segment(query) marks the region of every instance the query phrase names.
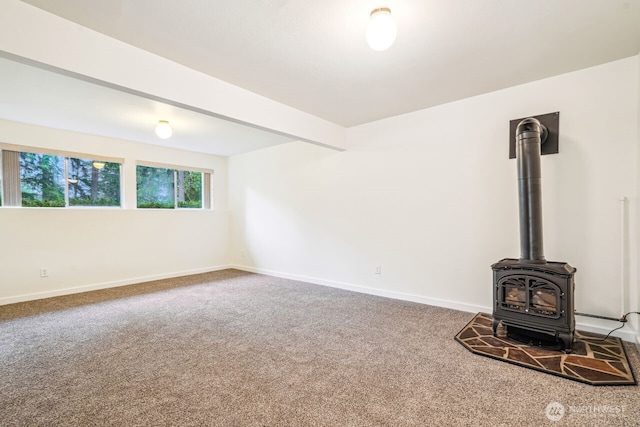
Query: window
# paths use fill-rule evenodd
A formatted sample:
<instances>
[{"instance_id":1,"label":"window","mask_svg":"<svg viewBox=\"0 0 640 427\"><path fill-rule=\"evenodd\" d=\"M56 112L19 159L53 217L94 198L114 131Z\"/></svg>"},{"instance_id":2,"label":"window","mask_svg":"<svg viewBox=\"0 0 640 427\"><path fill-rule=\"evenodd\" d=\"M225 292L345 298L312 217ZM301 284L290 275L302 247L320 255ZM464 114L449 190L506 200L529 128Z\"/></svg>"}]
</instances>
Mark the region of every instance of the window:
<instances>
[{"instance_id":1,"label":"window","mask_svg":"<svg viewBox=\"0 0 640 427\"><path fill-rule=\"evenodd\" d=\"M210 207L208 193L210 173L198 171L183 170L160 167L137 165L136 171L137 187L137 208L149 208L172 209L177 208L198 209Z\"/></svg>"},{"instance_id":2,"label":"window","mask_svg":"<svg viewBox=\"0 0 640 427\"><path fill-rule=\"evenodd\" d=\"M4 149L2 153L2 206L44 207L97 206L120 206L120 163L38 152L24 151L14 151Z\"/></svg>"},{"instance_id":3,"label":"window","mask_svg":"<svg viewBox=\"0 0 640 427\"><path fill-rule=\"evenodd\" d=\"M138 208L175 208L174 195L174 171L171 169L142 166L138 165L136 169L137 205Z\"/></svg>"},{"instance_id":4,"label":"window","mask_svg":"<svg viewBox=\"0 0 640 427\"><path fill-rule=\"evenodd\" d=\"M104 157L92 157L81 154L0 143L0 206L47 207L122 207L122 169L123 159ZM185 168L148 162L136 166L137 208L179 209L211 209L211 177L213 172L209 169Z\"/></svg>"},{"instance_id":5,"label":"window","mask_svg":"<svg viewBox=\"0 0 640 427\"><path fill-rule=\"evenodd\" d=\"M21 206L36 207L65 207L65 169L64 165L65 161L62 156L25 152L19 153L21 201Z\"/></svg>"},{"instance_id":6,"label":"window","mask_svg":"<svg viewBox=\"0 0 640 427\"><path fill-rule=\"evenodd\" d=\"M88 159L72 158L68 158L68 195L69 205L74 206L120 206L120 164L113 162L99 162Z\"/></svg>"}]
</instances>

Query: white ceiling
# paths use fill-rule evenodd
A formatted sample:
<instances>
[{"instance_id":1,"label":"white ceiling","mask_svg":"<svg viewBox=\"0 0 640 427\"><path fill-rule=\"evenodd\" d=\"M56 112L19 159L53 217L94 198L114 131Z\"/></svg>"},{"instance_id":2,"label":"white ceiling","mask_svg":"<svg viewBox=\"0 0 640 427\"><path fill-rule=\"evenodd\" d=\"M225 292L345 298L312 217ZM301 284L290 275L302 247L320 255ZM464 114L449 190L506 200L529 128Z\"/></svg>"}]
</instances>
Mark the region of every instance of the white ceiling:
<instances>
[{"instance_id":1,"label":"white ceiling","mask_svg":"<svg viewBox=\"0 0 640 427\"><path fill-rule=\"evenodd\" d=\"M322 1L282 0L189 0L22 0L27 3L89 28L264 96L346 127L352 126L588 67L638 54L640 50L640 0L326 0ZM173 107L151 100L133 100L120 94L104 95L95 111L103 115L97 126L111 129L126 139L140 140L149 127L141 118L149 112ZM382 5L390 7L398 26L397 42L387 51L375 52L368 47L364 37L369 11ZM206 151L207 140L211 151L214 144L208 131L221 123L213 117L185 110L175 115L182 120L207 119L197 123L208 132L200 141L181 141L187 148ZM289 138L243 127L248 133L244 139L259 141L259 134L266 138L265 145L283 142ZM141 122L122 124L121 117L130 114Z\"/></svg>"},{"instance_id":2,"label":"white ceiling","mask_svg":"<svg viewBox=\"0 0 640 427\"><path fill-rule=\"evenodd\" d=\"M109 137L135 141L205 153L227 156L237 154L291 141L291 137L282 136L165 103L139 96L19 62L0 56L0 118L8 120ZM174 137L164 140L155 136L154 129L158 119L169 119L174 131Z\"/></svg>"}]
</instances>

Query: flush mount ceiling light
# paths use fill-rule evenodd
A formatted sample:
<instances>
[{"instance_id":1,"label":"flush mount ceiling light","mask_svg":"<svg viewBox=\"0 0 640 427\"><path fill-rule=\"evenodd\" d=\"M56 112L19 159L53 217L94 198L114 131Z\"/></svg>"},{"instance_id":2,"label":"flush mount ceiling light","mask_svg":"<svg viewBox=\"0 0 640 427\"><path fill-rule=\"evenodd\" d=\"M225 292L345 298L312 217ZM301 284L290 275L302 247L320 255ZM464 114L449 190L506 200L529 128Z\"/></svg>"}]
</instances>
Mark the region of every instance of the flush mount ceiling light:
<instances>
[{"instance_id":1,"label":"flush mount ceiling light","mask_svg":"<svg viewBox=\"0 0 640 427\"><path fill-rule=\"evenodd\" d=\"M105 163L104 162L94 161L92 164L94 168L98 169L98 170L103 168L105 167Z\"/></svg>"},{"instance_id":2,"label":"flush mount ceiling light","mask_svg":"<svg viewBox=\"0 0 640 427\"><path fill-rule=\"evenodd\" d=\"M171 126L170 126L168 121L162 120L161 119L155 128L155 132L158 137L162 139L167 139L171 137L173 132Z\"/></svg>"},{"instance_id":3,"label":"flush mount ceiling light","mask_svg":"<svg viewBox=\"0 0 640 427\"><path fill-rule=\"evenodd\" d=\"M397 32L396 25L391 16L391 10L386 7L381 7L373 10L370 15L371 20L368 25L366 33L366 38L367 42L372 49L378 51L382 51L387 49L392 45L395 40Z\"/></svg>"}]
</instances>

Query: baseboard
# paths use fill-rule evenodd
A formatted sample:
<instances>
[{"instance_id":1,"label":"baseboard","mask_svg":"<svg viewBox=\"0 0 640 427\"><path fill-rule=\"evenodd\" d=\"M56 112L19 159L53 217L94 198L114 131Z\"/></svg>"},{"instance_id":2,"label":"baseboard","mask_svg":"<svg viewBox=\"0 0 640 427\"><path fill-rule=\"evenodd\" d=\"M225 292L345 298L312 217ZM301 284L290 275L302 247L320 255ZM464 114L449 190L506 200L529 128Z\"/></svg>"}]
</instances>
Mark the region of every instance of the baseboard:
<instances>
[{"instance_id":1,"label":"baseboard","mask_svg":"<svg viewBox=\"0 0 640 427\"><path fill-rule=\"evenodd\" d=\"M389 298L419 303L452 309L471 313L484 312L490 313L493 308L483 306L405 293L373 288L359 285L276 271L248 266L230 264L226 265L133 278L122 280L36 293L22 295L11 297L0 298L0 306L9 304L85 292L135 284L158 280L222 270L231 268L244 271L320 285ZM576 328L583 331L602 334L606 334L620 324L608 321L611 325L597 324L591 319L578 316L576 320ZM633 343L640 345L640 335L635 331L630 329L617 331L611 334Z\"/></svg>"},{"instance_id":2,"label":"baseboard","mask_svg":"<svg viewBox=\"0 0 640 427\"><path fill-rule=\"evenodd\" d=\"M473 313L483 312L489 313L493 312L491 307L477 305L441 299L427 297L419 295L384 290L346 283L306 276L286 273L282 272L249 266L239 265L232 265L231 268L249 272L299 281L373 295L394 299L414 302ZM599 324L587 318L580 318L579 315L576 319L576 329L587 332L596 333L606 335L613 329L621 325L617 322L605 321ZM640 343L640 337L636 331L630 329L626 330L622 329L611 334L629 342L636 343Z\"/></svg>"},{"instance_id":3,"label":"baseboard","mask_svg":"<svg viewBox=\"0 0 640 427\"><path fill-rule=\"evenodd\" d=\"M54 290L50 291L27 294L10 297L0 298L0 306L10 304L72 294L117 287L124 286L153 281L216 271L233 268L231 265L225 265L221 266L209 267L155 275L139 277L134 278L88 285Z\"/></svg>"},{"instance_id":4,"label":"baseboard","mask_svg":"<svg viewBox=\"0 0 640 427\"><path fill-rule=\"evenodd\" d=\"M576 329L583 331L601 334L605 335L614 329L622 325L620 322L615 321L605 320L599 323L593 321L594 319L587 318L579 316L576 316ZM611 336L615 336L632 343L638 343L638 336L636 331L627 323L623 329L611 333Z\"/></svg>"},{"instance_id":5,"label":"baseboard","mask_svg":"<svg viewBox=\"0 0 640 427\"><path fill-rule=\"evenodd\" d=\"M358 285L299 275L286 273L248 266L234 265L232 268L244 271L299 281L342 289L366 294L419 303L453 309L472 313L483 312L491 312L491 308L448 300L433 298L413 294L384 290Z\"/></svg>"}]
</instances>

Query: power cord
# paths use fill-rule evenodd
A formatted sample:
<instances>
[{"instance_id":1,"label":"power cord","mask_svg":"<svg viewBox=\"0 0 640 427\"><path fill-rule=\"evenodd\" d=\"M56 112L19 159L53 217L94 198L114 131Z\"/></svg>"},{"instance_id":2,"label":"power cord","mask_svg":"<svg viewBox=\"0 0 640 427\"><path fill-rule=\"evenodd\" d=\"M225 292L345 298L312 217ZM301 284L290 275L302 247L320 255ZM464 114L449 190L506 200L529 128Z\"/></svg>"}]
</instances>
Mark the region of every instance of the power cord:
<instances>
[{"instance_id":1,"label":"power cord","mask_svg":"<svg viewBox=\"0 0 640 427\"><path fill-rule=\"evenodd\" d=\"M638 312L633 311L625 314L621 317L618 321L622 323L622 325L610 331L603 339L597 340L598 341L603 341L607 340L610 335L614 332L618 330L623 328L628 320L627 317L631 314L636 314L640 315L640 312Z\"/></svg>"}]
</instances>

